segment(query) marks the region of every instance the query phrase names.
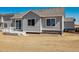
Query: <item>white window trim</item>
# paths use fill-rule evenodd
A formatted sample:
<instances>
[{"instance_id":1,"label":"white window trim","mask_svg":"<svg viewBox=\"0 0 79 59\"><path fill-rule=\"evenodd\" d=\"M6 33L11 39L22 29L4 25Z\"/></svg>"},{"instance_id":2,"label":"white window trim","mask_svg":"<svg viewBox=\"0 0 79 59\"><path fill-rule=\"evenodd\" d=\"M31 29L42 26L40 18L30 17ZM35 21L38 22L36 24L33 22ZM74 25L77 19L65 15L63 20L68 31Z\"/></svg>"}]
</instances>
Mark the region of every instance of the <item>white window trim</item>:
<instances>
[{"instance_id":1,"label":"white window trim","mask_svg":"<svg viewBox=\"0 0 79 59\"><path fill-rule=\"evenodd\" d=\"M27 21L27 26L28 24L28 20L31 19L35 19L35 25L33 26L28 26L31 27L35 27L36 25L36 18L28 18Z\"/></svg>"},{"instance_id":2,"label":"white window trim","mask_svg":"<svg viewBox=\"0 0 79 59\"><path fill-rule=\"evenodd\" d=\"M55 19L55 26L56 24L56 18L46 18L45 22L45 26L50 27L56 27L54 26L47 26L47 19Z\"/></svg>"}]
</instances>

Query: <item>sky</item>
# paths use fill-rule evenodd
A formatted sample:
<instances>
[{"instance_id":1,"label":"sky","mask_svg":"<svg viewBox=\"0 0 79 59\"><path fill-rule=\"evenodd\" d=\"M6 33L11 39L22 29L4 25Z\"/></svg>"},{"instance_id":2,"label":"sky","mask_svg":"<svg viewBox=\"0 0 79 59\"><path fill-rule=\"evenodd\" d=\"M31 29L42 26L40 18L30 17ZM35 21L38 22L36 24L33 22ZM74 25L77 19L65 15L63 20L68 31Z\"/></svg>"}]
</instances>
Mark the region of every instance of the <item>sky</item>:
<instances>
[{"instance_id":1,"label":"sky","mask_svg":"<svg viewBox=\"0 0 79 59\"><path fill-rule=\"evenodd\" d=\"M0 12L1 14L10 13L16 13L25 12L29 10L32 10L45 9L49 7L0 7ZM65 7L65 17L74 17L76 19L75 23L78 24L79 24L79 7Z\"/></svg>"},{"instance_id":2,"label":"sky","mask_svg":"<svg viewBox=\"0 0 79 59\"><path fill-rule=\"evenodd\" d=\"M66 7L65 9L65 13L66 17L74 17L76 19L75 23L78 24L79 24L79 7Z\"/></svg>"}]
</instances>

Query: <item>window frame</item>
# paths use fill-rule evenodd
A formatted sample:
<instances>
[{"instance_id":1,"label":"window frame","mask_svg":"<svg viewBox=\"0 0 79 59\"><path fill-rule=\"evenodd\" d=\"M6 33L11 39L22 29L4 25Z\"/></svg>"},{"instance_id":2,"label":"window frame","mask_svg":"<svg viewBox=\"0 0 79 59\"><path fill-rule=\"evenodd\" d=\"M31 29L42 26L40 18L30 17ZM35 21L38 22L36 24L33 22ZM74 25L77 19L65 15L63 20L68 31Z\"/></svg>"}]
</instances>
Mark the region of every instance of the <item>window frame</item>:
<instances>
[{"instance_id":1,"label":"window frame","mask_svg":"<svg viewBox=\"0 0 79 59\"><path fill-rule=\"evenodd\" d=\"M27 25L31 27L33 26L34 28L35 24L36 24L36 18L28 18L27 22L30 20L34 19L34 23L35 23L34 25L28 25L28 22Z\"/></svg>"},{"instance_id":2,"label":"window frame","mask_svg":"<svg viewBox=\"0 0 79 59\"><path fill-rule=\"evenodd\" d=\"M46 20L45 25L48 27L55 27L51 25L50 26L47 26L47 21L49 19L55 19L55 26L56 24L56 18L46 18Z\"/></svg>"}]
</instances>

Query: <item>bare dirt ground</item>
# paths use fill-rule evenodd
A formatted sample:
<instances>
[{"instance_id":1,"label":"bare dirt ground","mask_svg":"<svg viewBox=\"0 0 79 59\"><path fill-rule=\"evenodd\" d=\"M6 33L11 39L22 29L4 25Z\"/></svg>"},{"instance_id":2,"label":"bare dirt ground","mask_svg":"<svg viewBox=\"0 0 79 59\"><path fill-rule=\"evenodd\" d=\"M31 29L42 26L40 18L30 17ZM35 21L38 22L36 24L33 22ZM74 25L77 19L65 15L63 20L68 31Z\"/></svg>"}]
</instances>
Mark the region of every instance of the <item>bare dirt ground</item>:
<instances>
[{"instance_id":1,"label":"bare dirt ground","mask_svg":"<svg viewBox=\"0 0 79 59\"><path fill-rule=\"evenodd\" d=\"M18 36L4 35L0 32L0 49L1 53L3 51L11 52L9 51L15 52L19 52L17 51L23 52L21 51L30 52L28 51L33 52L52 52L50 51L54 52L57 51L61 52L68 51L72 52L75 51L79 51L79 34L71 33L64 33L64 35L62 36L58 34L29 34L29 36Z\"/></svg>"}]
</instances>

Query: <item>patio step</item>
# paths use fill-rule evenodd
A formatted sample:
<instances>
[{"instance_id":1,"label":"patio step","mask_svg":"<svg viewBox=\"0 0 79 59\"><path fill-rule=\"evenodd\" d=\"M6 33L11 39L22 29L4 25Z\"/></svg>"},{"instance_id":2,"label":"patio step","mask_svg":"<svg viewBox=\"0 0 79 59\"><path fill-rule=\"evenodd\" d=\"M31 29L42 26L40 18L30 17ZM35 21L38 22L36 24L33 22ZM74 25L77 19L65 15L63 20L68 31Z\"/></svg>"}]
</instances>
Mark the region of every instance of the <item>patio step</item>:
<instances>
[{"instance_id":1,"label":"patio step","mask_svg":"<svg viewBox=\"0 0 79 59\"><path fill-rule=\"evenodd\" d=\"M24 36L29 36L25 33L27 32L21 32L17 31L14 31L10 32L2 32L5 34L13 35Z\"/></svg>"}]
</instances>

